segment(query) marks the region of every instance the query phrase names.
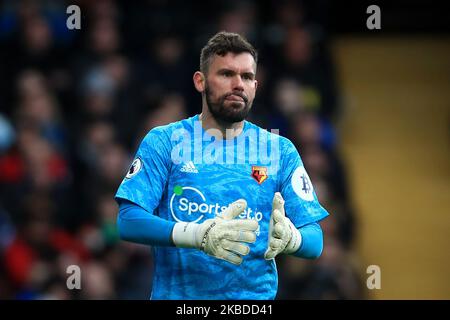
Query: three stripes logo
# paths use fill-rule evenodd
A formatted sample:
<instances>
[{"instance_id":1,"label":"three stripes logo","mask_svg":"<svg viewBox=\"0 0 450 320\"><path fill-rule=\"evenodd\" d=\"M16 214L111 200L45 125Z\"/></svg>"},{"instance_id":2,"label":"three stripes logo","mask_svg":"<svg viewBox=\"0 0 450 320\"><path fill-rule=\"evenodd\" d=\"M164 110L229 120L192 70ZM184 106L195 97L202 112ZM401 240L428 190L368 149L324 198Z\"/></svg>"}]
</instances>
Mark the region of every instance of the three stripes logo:
<instances>
[{"instance_id":1,"label":"three stripes logo","mask_svg":"<svg viewBox=\"0 0 450 320\"><path fill-rule=\"evenodd\" d=\"M198 171L193 162L191 161L189 161L182 166L180 170L181 172L192 173L198 173Z\"/></svg>"}]
</instances>

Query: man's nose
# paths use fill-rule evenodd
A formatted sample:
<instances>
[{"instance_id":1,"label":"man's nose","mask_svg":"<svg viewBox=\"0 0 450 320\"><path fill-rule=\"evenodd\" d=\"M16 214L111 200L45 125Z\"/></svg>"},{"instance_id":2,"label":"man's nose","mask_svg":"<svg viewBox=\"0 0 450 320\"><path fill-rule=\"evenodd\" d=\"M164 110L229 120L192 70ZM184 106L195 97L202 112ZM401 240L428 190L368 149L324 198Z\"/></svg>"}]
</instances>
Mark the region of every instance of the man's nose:
<instances>
[{"instance_id":1,"label":"man's nose","mask_svg":"<svg viewBox=\"0 0 450 320\"><path fill-rule=\"evenodd\" d=\"M233 81L232 86L233 86L233 90L242 91L244 91L244 84L240 75L235 75L237 76L233 77Z\"/></svg>"}]
</instances>

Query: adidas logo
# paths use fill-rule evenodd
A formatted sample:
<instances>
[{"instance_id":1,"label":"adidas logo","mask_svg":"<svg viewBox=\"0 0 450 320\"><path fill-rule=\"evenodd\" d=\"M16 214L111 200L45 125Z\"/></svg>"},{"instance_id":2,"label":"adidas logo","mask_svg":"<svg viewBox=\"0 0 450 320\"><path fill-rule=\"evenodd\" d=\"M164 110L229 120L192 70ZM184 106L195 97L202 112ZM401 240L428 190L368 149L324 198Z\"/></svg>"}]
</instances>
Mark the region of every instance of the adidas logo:
<instances>
[{"instance_id":1,"label":"adidas logo","mask_svg":"<svg viewBox=\"0 0 450 320\"><path fill-rule=\"evenodd\" d=\"M194 173L198 173L198 171L196 167L195 167L193 162L191 161L189 161L182 166L180 170L181 172Z\"/></svg>"}]
</instances>

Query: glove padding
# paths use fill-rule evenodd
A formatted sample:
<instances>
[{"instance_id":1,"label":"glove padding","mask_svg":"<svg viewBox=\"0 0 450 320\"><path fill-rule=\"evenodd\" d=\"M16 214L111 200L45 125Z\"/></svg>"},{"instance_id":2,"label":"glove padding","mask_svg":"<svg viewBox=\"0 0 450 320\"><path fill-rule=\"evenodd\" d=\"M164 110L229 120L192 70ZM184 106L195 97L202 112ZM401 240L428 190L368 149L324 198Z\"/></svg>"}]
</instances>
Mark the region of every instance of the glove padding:
<instances>
[{"instance_id":1,"label":"glove padding","mask_svg":"<svg viewBox=\"0 0 450 320\"><path fill-rule=\"evenodd\" d=\"M237 265L241 264L243 260L242 256L247 255L250 251L249 247L241 242L251 243L255 242L256 238L255 232L258 227L258 221L250 219L234 219L238 216L246 209L247 205L246 200L240 199L229 206L221 215L213 219L207 220L199 226L198 234L202 235L201 249L206 253L217 258L225 260Z\"/></svg>"},{"instance_id":2,"label":"glove padding","mask_svg":"<svg viewBox=\"0 0 450 320\"><path fill-rule=\"evenodd\" d=\"M288 254L296 252L299 248L301 243L301 235L297 228L293 224L290 219L285 216L284 200L280 193L278 192L274 195L272 207L272 212L269 225L269 230L268 247L264 255L265 260L269 260L275 258L278 254L283 253Z\"/></svg>"}]
</instances>

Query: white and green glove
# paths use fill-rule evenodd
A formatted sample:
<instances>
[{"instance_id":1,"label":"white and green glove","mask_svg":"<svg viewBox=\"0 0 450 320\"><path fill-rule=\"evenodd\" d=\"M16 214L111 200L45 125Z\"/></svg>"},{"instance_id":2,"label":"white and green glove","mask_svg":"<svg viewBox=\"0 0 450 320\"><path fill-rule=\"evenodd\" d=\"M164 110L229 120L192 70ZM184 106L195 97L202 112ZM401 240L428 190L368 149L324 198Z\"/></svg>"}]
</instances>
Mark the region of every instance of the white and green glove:
<instances>
[{"instance_id":1,"label":"white and green glove","mask_svg":"<svg viewBox=\"0 0 450 320\"><path fill-rule=\"evenodd\" d=\"M201 250L211 256L228 261L236 265L240 265L244 259L241 257L247 255L250 251L249 246L242 243L251 243L255 242L256 238L255 232L258 227L258 221L249 219L234 219L238 216L246 209L247 205L245 200L241 199L229 205L222 213L221 216L217 216L213 219L209 219L200 224L181 222L175 224L172 234L172 238L175 246L185 248L196 248Z\"/></svg>"},{"instance_id":2,"label":"white and green glove","mask_svg":"<svg viewBox=\"0 0 450 320\"><path fill-rule=\"evenodd\" d=\"M272 207L272 212L270 220L269 229L268 247L265 253L264 258L268 260L275 258L279 253L291 254L297 251L300 247L302 239L300 232L293 224L290 219L285 216L284 200L280 193L278 192L274 195Z\"/></svg>"}]
</instances>

